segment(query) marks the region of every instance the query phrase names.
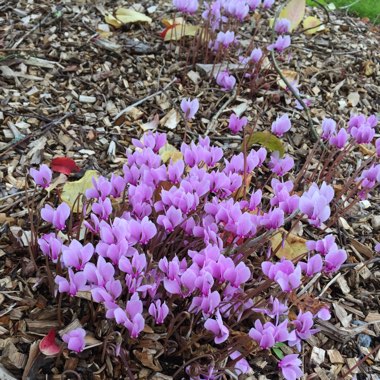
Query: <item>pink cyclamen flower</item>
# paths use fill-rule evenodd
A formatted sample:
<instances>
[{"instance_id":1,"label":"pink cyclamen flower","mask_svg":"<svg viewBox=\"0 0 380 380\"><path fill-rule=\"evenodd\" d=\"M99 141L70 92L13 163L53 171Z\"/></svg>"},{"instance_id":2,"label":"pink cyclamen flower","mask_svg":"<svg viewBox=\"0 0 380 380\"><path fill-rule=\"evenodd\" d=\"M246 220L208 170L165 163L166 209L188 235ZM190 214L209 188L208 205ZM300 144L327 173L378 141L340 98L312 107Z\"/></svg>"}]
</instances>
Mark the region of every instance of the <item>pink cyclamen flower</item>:
<instances>
[{"instance_id":1,"label":"pink cyclamen flower","mask_svg":"<svg viewBox=\"0 0 380 380\"><path fill-rule=\"evenodd\" d=\"M291 28L291 24L289 20L287 19L280 19L276 22L275 29L276 33L281 34L289 33Z\"/></svg>"},{"instance_id":2,"label":"pink cyclamen flower","mask_svg":"<svg viewBox=\"0 0 380 380\"><path fill-rule=\"evenodd\" d=\"M227 340L229 335L229 331L227 327L223 324L223 321L219 311L217 311L216 314L216 320L214 319L208 318L205 322L204 326L207 330L211 331L214 335L214 341L217 345L218 344L222 343Z\"/></svg>"},{"instance_id":3,"label":"pink cyclamen flower","mask_svg":"<svg viewBox=\"0 0 380 380\"><path fill-rule=\"evenodd\" d=\"M282 372L282 374L286 380L295 380L303 376L303 372L300 368L302 363L297 354L289 354L291 355L286 355L279 363L278 365Z\"/></svg>"},{"instance_id":4,"label":"pink cyclamen flower","mask_svg":"<svg viewBox=\"0 0 380 380\"><path fill-rule=\"evenodd\" d=\"M255 322L255 327L250 329L249 334L250 337L257 342L262 349L267 349L273 347L276 343L285 341L289 339L288 324L288 320L286 320L277 326L270 322L267 322L263 325L261 321L258 318Z\"/></svg>"},{"instance_id":5,"label":"pink cyclamen flower","mask_svg":"<svg viewBox=\"0 0 380 380\"><path fill-rule=\"evenodd\" d=\"M301 267L298 263L296 268L293 263L289 260L283 259L279 262L275 264L271 263L273 262L266 261L261 264L262 272L270 279L276 281L284 292L290 292L300 286L302 273Z\"/></svg>"},{"instance_id":6,"label":"pink cyclamen flower","mask_svg":"<svg viewBox=\"0 0 380 380\"><path fill-rule=\"evenodd\" d=\"M73 267L77 270L83 270L86 263L90 261L94 252L94 247L90 242L84 246L77 240L73 240L68 247L64 246L62 250L62 261L66 267Z\"/></svg>"},{"instance_id":7,"label":"pink cyclamen flower","mask_svg":"<svg viewBox=\"0 0 380 380\"><path fill-rule=\"evenodd\" d=\"M46 188L50 185L52 178L52 172L48 166L44 164L40 166L39 170L37 170L33 168L30 169L30 174L37 185L41 186L42 188Z\"/></svg>"},{"instance_id":8,"label":"pink cyclamen flower","mask_svg":"<svg viewBox=\"0 0 380 380\"><path fill-rule=\"evenodd\" d=\"M87 279L84 272L78 272L74 273L70 267L68 270L69 277L69 281L65 278L61 276L57 275L55 278L55 282L58 286L59 293L67 293L71 296L75 296L78 291L83 291L86 289L86 285Z\"/></svg>"},{"instance_id":9,"label":"pink cyclamen flower","mask_svg":"<svg viewBox=\"0 0 380 380\"><path fill-rule=\"evenodd\" d=\"M272 7L275 1L276 0L263 0L263 4L262 5L264 9L268 9Z\"/></svg>"},{"instance_id":10,"label":"pink cyclamen flower","mask_svg":"<svg viewBox=\"0 0 380 380\"><path fill-rule=\"evenodd\" d=\"M247 361L239 351L235 351L229 355L232 360L234 360L240 357L242 359L237 360L234 366L235 371L240 375L240 374L244 374L248 373L251 368L248 363Z\"/></svg>"},{"instance_id":11,"label":"pink cyclamen flower","mask_svg":"<svg viewBox=\"0 0 380 380\"><path fill-rule=\"evenodd\" d=\"M287 155L282 158L282 160L279 156L279 152L277 151L273 153L272 152L270 163L269 161L268 167L270 168L272 172L279 176L282 176L291 170L294 166L294 162L293 158Z\"/></svg>"},{"instance_id":12,"label":"pink cyclamen flower","mask_svg":"<svg viewBox=\"0 0 380 380\"><path fill-rule=\"evenodd\" d=\"M281 53L282 52L287 48L289 47L291 43L291 39L289 35L284 35L286 36L279 36L276 41L276 42L270 45L269 45L267 49L270 51L275 50Z\"/></svg>"},{"instance_id":13,"label":"pink cyclamen flower","mask_svg":"<svg viewBox=\"0 0 380 380\"><path fill-rule=\"evenodd\" d=\"M261 2L261 0L246 0L246 2L249 7L251 11L253 11L260 6Z\"/></svg>"},{"instance_id":14,"label":"pink cyclamen flower","mask_svg":"<svg viewBox=\"0 0 380 380\"><path fill-rule=\"evenodd\" d=\"M248 123L248 119L245 117L240 118L234 113L232 113L230 117L229 122L228 128L230 129L232 133L236 134L240 132L247 124Z\"/></svg>"},{"instance_id":15,"label":"pink cyclamen flower","mask_svg":"<svg viewBox=\"0 0 380 380\"><path fill-rule=\"evenodd\" d=\"M333 187L323 182L320 189L316 183L312 184L309 190L302 195L299 202L299 207L302 212L308 216L310 224L318 227L329 218L331 213L330 209L329 204L332 200L334 196L334 192Z\"/></svg>"},{"instance_id":16,"label":"pink cyclamen flower","mask_svg":"<svg viewBox=\"0 0 380 380\"><path fill-rule=\"evenodd\" d=\"M229 71L227 70L223 70L225 71L222 71L217 75L216 80L217 84L221 87L223 91L231 91L234 87L236 83L236 80L234 76L229 74Z\"/></svg>"},{"instance_id":17,"label":"pink cyclamen flower","mask_svg":"<svg viewBox=\"0 0 380 380\"><path fill-rule=\"evenodd\" d=\"M347 141L349 136L345 129L343 128L341 128L338 133L330 137L329 142L332 145L339 149L342 149L345 145Z\"/></svg>"},{"instance_id":18,"label":"pink cyclamen flower","mask_svg":"<svg viewBox=\"0 0 380 380\"><path fill-rule=\"evenodd\" d=\"M154 318L156 324L162 324L167 316L169 312L169 309L165 302L161 303L161 300L156 300L155 302L151 304L148 311L150 315Z\"/></svg>"},{"instance_id":19,"label":"pink cyclamen flower","mask_svg":"<svg viewBox=\"0 0 380 380\"><path fill-rule=\"evenodd\" d=\"M84 351L83 350L85 346L85 341L86 331L82 328L78 328L73 330L72 330L62 336L62 340L66 343L67 343L69 349L78 353L82 351Z\"/></svg>"},{"instance_id":20,"label":"pink cyclamen flower","mask_svg":"<svg viewBox=\"0 0 380 380\"><path fill-rule=\"evenodd\" d=\"M56 229L61 230L65 229L66 225L65 224L70 215L70 207L64 202L60 204L56 210L49 205L46 205L41 211L41 215L42 219L48 222L53 224L53 225Z\"/></svg>"},{"instance_id":21,"label":"pink cyclamen flower","mask_svg":"<svg viewBox=\"0 0 380 380\"><path fill-rule=\"evenodd\" d=\"M324 118L322 122L322 136L321 134L322 139L326 141L330 139L330 137L334 135L336 130L336 122L332 119L328 118Z\"/></svg>"},{"instance_id":22,"label":"pink cyclamen flower","mask_svg":"<svg viewBox=\"0 0 380 380\"><path fill-rule=\"evenodd\" d=\"M296 336L294 340L289 340L289 346L296 346L299 352L301 350L301 340L308 340L311 336L319 331L318 329L312 329L313 323L314 325L313 315L310 311L304 312L300 311L296 319L291 322L295 327L295 332Z\"/></svg>"},{"instance_id":23,"label":"pink cyclamen flower","mask_svg":"<svg viewBox=\"0 0 380 380\"><path fill-rule=\"evenodd\" d=\"M218 51L220 47L224 47L222 48L226 49L232 44L235 42L235 34L233 31L229 31L225 32L220 31L218 34L214 44L213 49L216 51Z\"/></svg>"},{"instance_id":24,"label":"pink cyclamen flower","mask_svg":"<svg viewBox=\"0 0 380 380\"><path fill-rule=\"evenodd\" d=\"M197 11L199 4L198 5L198 0L173 0L173 4L177 9L178 11L189 14L193 14Z\"/></svg>"},{"instance_id":25,"label":"pink cyclamen flower","mask_svg":"<svg viewBox=\"0 0 380 380\"><path fill-rule=\"evenodd\" d=\"M282 137L285 132L289 131L291 127L291 123L289 119L288 114L285 114L280 117L276 119L276 121L272 123L272 133L279 137Z\"/></svg>"},{"instance_id":26,"label":"pink cyclamen flower","mask_svg":"<svg viewBox=\"0 0 380 380\"><path fill-rule=\"evenodd\" d=\"M379 157L380 159L380 138L378 138L375 143L376 153L377 157Z\"/></svg>"},{"instance_id":27,"label":"pink cyclamen flower","mask_svg":"<svg viewBox=\"0 0 380 380\"><path fill-rule=\"evenodd\" d=\"M192 100L188 99L183 99L181 102L181 108L185 115L185 117L188 121L189 120L193 119L199 108L199 100L196 98Z\"/></svg>"},{"instance_id":28,"label":"pink cyclamen flower","mask_svg":"<svg viewBox=\"0 0 380 380\"><path fill-rule=\"evenodd\" d=\"M62 240L53 233L49 233L42 236L42 238L38 239L38 244L43 254L49 257L53 262L54 263L56 263L61 252L62 246Z\"/></svg>"}]
</instances>

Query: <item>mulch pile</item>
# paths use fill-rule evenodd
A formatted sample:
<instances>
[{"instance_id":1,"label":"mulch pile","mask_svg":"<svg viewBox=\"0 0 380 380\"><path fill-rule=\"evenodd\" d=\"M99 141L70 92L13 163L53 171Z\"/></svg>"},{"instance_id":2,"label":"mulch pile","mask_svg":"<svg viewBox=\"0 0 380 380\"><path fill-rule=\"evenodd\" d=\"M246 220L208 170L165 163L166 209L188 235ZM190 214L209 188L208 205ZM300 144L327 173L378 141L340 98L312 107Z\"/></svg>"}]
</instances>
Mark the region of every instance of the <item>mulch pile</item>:
<instances>
[{"instance_id":1,"label":"mulch pile","mask_svg":"<svg viewBox=\"0 0 380 380\"><path fill-rule=\"evenodd\" d=\"M71 157L82 170L70 176L70 180L81 178L87 170L94 169L105 175L122 168L125 150L133 138L140 137L146 130L156 129L167 132L170 143L178 147L185 137L184 121L177 114L182 97L198 97L202 107L186 135L195 138L207 131L212 141L228 151L240 150L241 138L229 135L226 122L232 110L244 110L250 121L256 121L258 129L267 129L279 113L289 112L294 127L287 137L287 149L297 160L306 156L310 145L305 114L294 108L294 97L280 88L277 74L273 71L270 75L272 85L255 91L242 90L233 101L205 76L204 67L187 65L176 53L175 44L164 43L160 34L164 28L161 19L173 17L171 2L149 0L133 6L153 19L152 24L130 24L100 36L97 31L104 22L104 13L132 5L122 1L91 2L63 0L55 5L50 0L0 0L0 352L0 379L44 379L76 378L75 371L84 379L126 378L126 364L111 358L103 348L102 342L111 329L106 324L95 330L91 348L74 357L65 350L59 358L48 359L38 352L38 341L52 328L60 329L78 318L70 304L63 304L61 327L57 318L57 301L49 294L45 278L35 271L28 249L31 234L27 201L40 206L45 199L25 188L29 168L62 156ZM313 379L331 379L347 374L347 378L378 379L380 374L380 276L379 261L372 248L380 238L380 206L378 193L353 211L334 229L339 243L350 255L349 261L335 277L320 279L312 285L314 294L330 304L333 318L320 324L321 331L304 346L304 370ZM311 114L315 124L329 116L342 123L354 112L380 115L380 82L379 28L366 22L340 14L332 14L324 31L316 34L295 33L289 53L279 63L289 77L298 77L301 93L312 99ZM164 332L147 331L143 339L130 354L128 370L140 379L168 379L183 363L168 364L158 358L162 352L160 337ZM251 362L254 372L249 379L278 378L278 373L270 373L264 359ZM270 34L259 32L255 38L260 47L270 42ZM243 44L250 38L248 26L240 37ZM68 178L61 174L55 182L58 189ZM327 19L323 11L307 9L322 19ZM86 302L77 298L78 310ZM260 21L257 16L250 25Z\"/></svg>"}]
</instances>

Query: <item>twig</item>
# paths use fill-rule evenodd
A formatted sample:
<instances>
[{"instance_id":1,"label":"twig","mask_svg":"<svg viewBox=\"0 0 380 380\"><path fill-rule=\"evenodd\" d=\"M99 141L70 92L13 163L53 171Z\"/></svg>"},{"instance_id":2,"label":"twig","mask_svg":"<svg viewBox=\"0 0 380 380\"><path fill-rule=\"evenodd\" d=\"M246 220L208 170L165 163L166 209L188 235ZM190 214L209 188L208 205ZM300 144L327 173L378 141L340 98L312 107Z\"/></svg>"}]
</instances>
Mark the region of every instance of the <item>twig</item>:
<instances>
[{"instance_id":1,"label":"twig","mask_svg":"<svg viewBox=\"0 0 380 380\"><path fill-rule=\"evenodd\" d=\"M233 92L229 98L227 100L221 107L218 111L213 117L210 122L205 133L205 137L206 136L215 129L214 126L218 120L219 117L224 111L227 107L236 97L237 93L237 89L235 88Z\"/></svg>"},{"instance_id":2,"label":"twig","mask_svg":"<svg viewBox=\"0 0 380 380\"><path fill-rule=\"evenodd\" d=\"M132 108L137 106L154 97L161 94L162 93L167 89L175 82L176 82L177 78L176 77L173 79L166 85L160 90L152 94L145 97L130 105L121 111L115 116L114 121L115 121L118 119L125 113L132 109Z\"/></svg>"},{"instance_id":3,"label":"twig","mask_svg":"<svg viewBox=\"0 0 380 380\"><path fill-rule=\"evenodd\" d=\"M30 30L25 34L10 48L15 49L24 41L24 40L38 28L41 27L50 16L52 12L50 12L40 21Z\"/></svg>"},{"instance_id":4,"label":"twig","mask_svg":"<svg viewBox=\"0 0 380 380\"><path fill-rule=\"evenodd\" d=\"M50 121L50 122L45 125L39 130L34 134L32 133L25 137L21 139L15 139L8 144L4 147L0 148L0 157L1 157L6 154L17 146L27 141L33 137L38 137L42 135L52 128L54 126L60 123L64 120L74 115L74 113L68 113L55 120Z\"/></svg>"},{"instance_id":5,"label":"twig","mask_svg":"<svg viewBox=\"0 0 380 380\"><path fill-rule=\"evenodd\" d=\"M271 59L275 70L291 92L301 105L306 113L308 122L309 130L312 142L320 141L319 137L314 127L313 123L309 109L298 93L290 83L284 75L279 67L274 52L274 48L270 52ZM275 40L275 28L274 30L275 25L282 7L280 7L277 12L273 23L272 32L272 39Z\"/></svg>"},{"instance_id":6,"label":"twig","mask_svg":"<svg viewBox=\"0 0 380 380\"><path fill-rule=\"evenodd\" d=\"M318 297L318 298L322 297L322 296L335 281L336 283L336 281L342 274L343 273L338 273L333 279L329 281L329 282L324 288L321 292L319 296Z\"/></svg>"},{"instance_id":7,"label":"twig","mask_svg":"<svg viewBox=\"0 0 380 380\"><path fill-rule=\"evenodd\" d=\"M24 194L28 192L29 193L34 192L34 190L32 189L28 190L24 190L11 194L8 195L1 198L0 199L0 203L1 203L7 199L12 198L12 197Z\"/></svg>"},{"instance_id":8,"label":"twig","mask_svg":"<svg viewBox=\"0 0 380 380\"><path fill-rule=\"evenodd\" d=\"M348 372L347 372L343 374L342 372L342 377L343 379L347 377L349 375L360 365L365 361L372 355L377 351L380 349L380 344L378 345L366 355L353 366L354 367L349 368Z\"/></svg>"}]
</instances>

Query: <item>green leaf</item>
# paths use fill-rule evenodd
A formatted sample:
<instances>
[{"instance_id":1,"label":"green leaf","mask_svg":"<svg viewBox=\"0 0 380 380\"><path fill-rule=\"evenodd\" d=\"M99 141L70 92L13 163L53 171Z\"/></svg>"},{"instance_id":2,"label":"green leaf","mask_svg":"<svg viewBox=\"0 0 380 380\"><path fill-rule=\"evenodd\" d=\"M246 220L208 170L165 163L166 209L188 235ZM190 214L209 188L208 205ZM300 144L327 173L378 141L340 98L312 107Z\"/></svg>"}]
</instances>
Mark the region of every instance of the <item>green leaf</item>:
<instances>
[{"instance_id":1,"label":"green leaf","mask_svg":"<svg viewBox=\"0 0 380 380\"><path fill-rule=\"evenodd\" d=\"M280 19L284 18L289 20L291 24L290 29L290 31L294 31L301 22L305 14L306 0L290 0L280 13L279 18Z\"/></svg>"},{"instance_id":2,"label":"green leaf","mask_svg":"<svg viewBox=\"0 0 380 380\"><path fill-rule=\"evenodd\" d=\"M247 148L249 148L253 146L251 145L257 144L262 146L266 148L271 152L278 151L281 157L285 154L285 149L281 140L274 135L267 131L262 131L264 132L254 132L248 139L247 144Z\"/></svg>"},{"instance_id":3,"label":"green leaf","mask_svg":"<svg viewBox=\"0 0 380 380\"><path fill-rule=\"evenodd\" d=\"M274 347L272 349L273 352L280 360L283 359L284 355L282 351L281 350L281 349Z\"/></svg>"}]
</instances>

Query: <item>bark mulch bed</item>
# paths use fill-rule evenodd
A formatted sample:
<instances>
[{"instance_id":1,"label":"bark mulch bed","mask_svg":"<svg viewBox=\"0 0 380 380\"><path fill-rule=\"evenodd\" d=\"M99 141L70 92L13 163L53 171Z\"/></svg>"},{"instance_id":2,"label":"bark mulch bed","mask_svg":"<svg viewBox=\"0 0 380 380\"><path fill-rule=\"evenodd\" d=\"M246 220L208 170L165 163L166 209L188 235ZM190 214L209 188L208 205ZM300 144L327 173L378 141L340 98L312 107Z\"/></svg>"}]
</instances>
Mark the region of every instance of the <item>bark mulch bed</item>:
<instances>
[{"instance_id":1,"label":"bark mulch bed","mask_svg":"<svg viewBox=\"0 0 380 380\"><path fill-rule=\"evenodd\" d=\"M201 66L193 67L178 59L174 44L163 43L160 33L164 28L161 20L173 16L170 1L147 1L133 5L153 18L152 24L128 25L100 38L96 29L104 22L104 13L129 4L121 1L91 2L65 0L55 5L47 0L0 0L0 370L0 379L52 379L75 378L74 370L84 379L126 378L125 364L111 359L103 349L102 341L93 337L93 347L74 357L66 351L57 359L48 359L38 353L38 342L52 327L60 329L56 300L49 294L45 278L34 270L28 250L30 231L26 194L38 206L45 200L25 189L27 173L31 165L51 162L52 158L62 156L73 158L82 171L70 176L70 180L81 178L87 169L96 169L103 175L121 170L125 151L132 139L152 128L167 132L170 143L178 147L185 136L183 120L168 120L164 115L177 112L182 97L198 97L202 106L187 135L196 138L207 131L212 141L228 151L240 150L241 138L228 134L227 121L232 109L243 108L250 121L257 120L258 129L268 129L278 113L289 112L293 122L293 128L286 138L288 151L297 159L303 160L311 147L304 113L294 109L294 98L278 86L278 76L274 71L269 74L272 84L256 91L242 90L234 100L206 78ZM372 248L380 238L380 206L378 193L350 213L335 229L339 242L351 256L342 269L333 279L320 278L312 285L313 293L331 304L333 319L318 326L322 330L305 344L303 356L305 371L311 379L332 379L347 374L346 378L378 379L380 375L380 275L379 260ZM342 123L352 112L380 113L380 82L379 28L361 20L333 13L324 31L310 36L298 32L292 37L291 58L278 63L287 75L299 77L300 91L312 99L311 114L315 125L327 116ZM169 366L177 370L182 363L168 363L158 358L162 352L159 333L151 331L136 345L131 357L130 370L140 379L171 379ZM277 378L262 358L251 363L254 369L250 379ZM62 314L65 326L78 317L68 304L63 304ZM261 43L270 43L270 33L259 32L255 38ZM55 181L58 189L68 178L61 174ZM104 338L108 332L99 326L95 336ZM322 10L310 10L322 19L326 18ZM248 30L241 35L242 42L250 37Z\"/></svg>"}]
</instances>

